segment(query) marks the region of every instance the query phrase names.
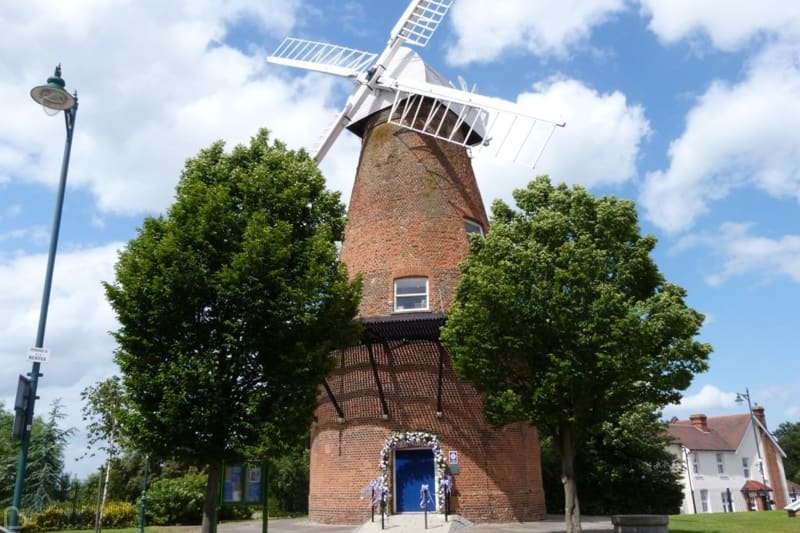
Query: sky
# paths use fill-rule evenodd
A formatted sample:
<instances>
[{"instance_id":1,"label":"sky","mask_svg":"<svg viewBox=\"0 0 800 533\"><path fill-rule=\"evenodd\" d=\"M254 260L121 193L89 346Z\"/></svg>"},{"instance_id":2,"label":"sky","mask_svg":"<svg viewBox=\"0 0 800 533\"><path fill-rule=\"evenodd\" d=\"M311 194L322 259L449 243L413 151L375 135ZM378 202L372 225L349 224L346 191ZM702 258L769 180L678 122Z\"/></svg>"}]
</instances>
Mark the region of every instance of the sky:
<instances>
[{"instance_id":1,"label":"sky","mask_svg":"<svg viewBox=\"0 0 800 533\"><path fill-rule=\"evenodd\" d=\"M516 102L529 114L561 117L568 125L555 133L535 169L477 154L473 162L487 208L496 197L512 202L511 193L541 173L592 192L635 200L643 232L658 237L653 257L668 280L688 289L688 304L707 316L699 338L714 345L709 371L696 376L680 404L665 408L664 418L700 413L711 416L746 412L746 406L735 402L737 392L749 391L752 401L765 407L769 428L800 420L796 301L800 300L800 115L800 3L780 0L593 0L456 0L426 48L416 50L428 64L458 86L459 75L479 93ZM74 460L85 451L80 391L118 372L113 360L115 320L100 283L113 281L117 253L137 232L145 217L166 212L186 159L218 139L230 147L247 142L262 126L291 147L313 150L354 87L345 79L266 63L266 57L289 35L380 53L407 0L77 0L8 2L0 12L0 206L0 368L0 400L11 409L19 375L30 371L27 348L34 345L65 133L63 117L46 115L28 94L61 64L68 91L77 91L79 102L45 341L51 359L42 365L36 414L44 416L59 397L68 413L63 425L79 429L68 446L66 470L82 477L101 465L102 457ZM345 131L320 165L331 188L350 198L360 139Z\"/></svg>"}]
</instances>

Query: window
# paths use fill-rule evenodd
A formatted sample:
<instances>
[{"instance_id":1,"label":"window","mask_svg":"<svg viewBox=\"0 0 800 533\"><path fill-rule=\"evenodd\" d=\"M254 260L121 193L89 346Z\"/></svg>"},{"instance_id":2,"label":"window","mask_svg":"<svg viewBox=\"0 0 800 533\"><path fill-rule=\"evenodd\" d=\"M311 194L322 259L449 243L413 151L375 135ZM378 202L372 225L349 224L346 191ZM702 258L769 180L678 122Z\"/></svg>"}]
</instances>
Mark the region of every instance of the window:
<instances>
[{"instance_id":1,"label":"window","mask_svg":"<svg viewBox=\"0 0 800 533\"><path fill-rule=\"evenodd\" d=\"M701 504L702 512L709 512L708 490L706 489L702 489L700 490L701 500Z\"/></svg>"},{"instance_id":2,"label":"window","mask_svg":"<svg viewBox=\"0 0 800 533\"><path fill-rule=\"evenodd\" d=\"M466 233L469 235L474 234L478 234L482 236L484 235L483 227L478 223L472 220L464 218L464 222Z\"/></svg>"},{"instance_id":3,"label":"window","mask_svg":"<svg viewBox=\"0 0 800 533\"><path fill-rule=\"evenodd\" d=\"M723 512L733 512L733 504L730 490L729 488L722 492L721 491L722 502L722 506Z\"/></svg>"},{"instance_id":4,"label":"window","mask_svg":"<svg viewBox=\"0 0 800 533\"><path fill-rule=\"evenodd\" d=\"M716 459L718 472L719 474L723 474L725 470L724 467L724 457L722 453L716 453Z\"/></svg>"},{"instance_id":5,"label":"window","mask_svg":"<svg viewBox=\"0 0 800 533\"><path fill-rule=\"evenodd\" d=\"M692 465L694 474L699 474L699 460L698 453L696 452L692 454Z\"/></svg>"},{"instance_id":6,"label":"window","mask_svg":"<svg viewBox=\"0 0 800 533\"><path fill-rule=\"evenodd\" d=\"M745 457L742 457L742 461L743 473L744 477L748 479L750 478L750 473L749 458Z\"/></svg>"},{"instance_id":7,"label":"window","mask_svg":"<svg viewBox=\"0 0 800 533\"><path fill-rule=\"evenodd\" d=\"M421 277L395 279L394 286L395 293L394 310L397 312L420 311L424 311L428 310L428 282L427 278Z\"/></svg>"}]
</instances>

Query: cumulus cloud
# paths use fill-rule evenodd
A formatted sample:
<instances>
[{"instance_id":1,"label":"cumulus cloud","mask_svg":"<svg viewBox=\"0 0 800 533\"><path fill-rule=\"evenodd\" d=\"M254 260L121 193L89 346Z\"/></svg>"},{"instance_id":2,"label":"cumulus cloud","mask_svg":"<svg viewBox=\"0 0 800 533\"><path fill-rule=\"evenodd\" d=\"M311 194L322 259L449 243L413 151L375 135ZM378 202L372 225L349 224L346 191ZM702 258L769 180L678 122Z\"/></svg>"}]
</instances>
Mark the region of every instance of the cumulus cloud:
<instances>
[{"instance_id":1,"label":"cumulus cloud","mask_svg":"<svg viewBox=\"0 0 800 533\"><path fill-rule=\"evenodd\" d=\"M731 2L724 0L672 0L668 2L657 0L640 0L643 13L650 18L649 27L664 43L674 43L683 39L691 39L697 36L706 36L713 46L719 49L729 51L740 48L759 35L787 37L794 37L800 34L800 4L781 0L764 0L757 2Z\"/></svg>"},{"instance_id":2,"label":"cumulus cloud","mask_svg":"<svg viewBox=\"0 0 800 533\"><path fill-rule=\"evenodd\" d=\"M255 48L244 52L225 43L243 19L269 36L282 36L295 24L299 1L263 0L200 1L112 3L85 0L82 6L62 6L38 0L10 6L0 14L0 47L20 51L18 60L0 64L0 96L7 106L0 134L0 180L31 180L54 184L58 176L64 130L62 119L45 117L31 101L26 88L43 83L57 61L61 61L68 90L78 89L79 105L70 170L70 185L90 189L101 212L131 214L163 210L170 203L184 159L217 139L225 139L231 144L245 142L262 126L293 148L312 148L335 108L329 101L337 81L314 74L292 79L283 68L265 63L269 51ZM337 149L352 152L352 145L345 143Z\"/></svg>"},{"instance_id":3,"label":"cumulus cloud","mask_svg":"<svg viewBox=\"0 0 800 533\"><path fill-rule=\"evenodd\" d=\"M747 275L768 279L778 276L785 276L795 282L800 282L800 235L785 235L778 238L769 238L753 234L754 225L750 223L735 223L729 222L721 225L717 231L708 231L683 237L677 242L671 251L679 252L694 246L704 246L714 251L722 260L716 271L707 275L706 282L713 286L720 286L733 277Z\"/></svg>"},{"instance_id":4,"label":"cumulus cloud","mask_svg":"<svg viewBox=\"0 0 800 533\"><path fill-rule=\"evenodd\" d=\"M691 228L701 216L708 212L710 203L724 197L734 188L748 186L757 188L774 197L800 199L800 138L796 135L795 126L800 120L800 108L796 105L800 97L800 58L796 47L785 44L768 47L752 60L746 78L738 83L714 82L699 99L687 117L685 131L669 145L669 168L648 173L639 198L648 218L666 232L677 233Z\"/></svg>"},{"instance_id":5,"label":"cumulus cloud","mask_svg":"<svg viewBox=\"0 0 800 533\"><path fill-rule=\"evenodd\" d=\"M473 163L486 204L499 197L511 203L510 190L524 186L537 174L549 174L554 181L580 184L587 187L620 184L635 178L640 145L650 133L649 123L641 106L629 102L621 92L601 93L575 80L558 79L535 85L532 91L517 96L517 103L530 114L559 117L566 122L566 127L556 129L534 171L520 165L503 162L480 154ZM580 157L575 157L575 146L580 146Z\"/></svg>"},{"instance_id":6,"label":"cumulus cloud","mask_svg":"<svg viewBox=\"0 0 800 533\"><path fill-rule=\"evenodd\" d=\"M36 415L46 414L48 406L58 398L63 399L67 417L64 427L82 427L80 393L87 386L116 373L116 366L113 361L114 340L106 333L118 327L112 310L106 301L100 281L114 279L113 268L121 243L111 243L100 247L60 251L56 259L44 345L50 352L50 360L42 365L42 375L37 392L40 399L35 408ZM29 372L30 364L26 358L27 349L35 344L46 261L46 255L20 255L10 259L0 257L0 304L4 317L0 324L0 368L8 369L9 374ZM79 457L85 444L84 438L79 436L68 443L67 457ZM13 404L12 390L6 389L0 399L7 407ZM66 465L68 471L75 471L75 463Z\"/></svg>"},{"instance_id":7,"label":"cumulus cloud","mask_svg":"<svg viewBox=\"0 0 800 533\"><path fill-rule=\"evenodd\" d=\"M449 20L456 34L455 43L448 51L447 60L452 64L461 65L473 62L488 62L507 52L522 51L541 56L551 55L566 56L571 48L587 39L593 27L598 26L626 8L626 0L596 0L591 2L550 0L531 2L527 0L504 0L500 2L487 2L483 0L460 0L452 6Z\"/></svg>"},{"instance_id":8,"label":"cumulus cloud","mask_svg":"<svg viewBox=\"0 0 800 533\"><path fill-rule=\"evenodd\" d=\"M681 400L679 404L665 408L665 412L675 413L679 412L686 413L700 413L710 415L719 410L731 408L736 406L736 392L725 392L713 385L707 385L702 386L700 391L695 394L684 396Z\"/></svg>"}]
</instances>

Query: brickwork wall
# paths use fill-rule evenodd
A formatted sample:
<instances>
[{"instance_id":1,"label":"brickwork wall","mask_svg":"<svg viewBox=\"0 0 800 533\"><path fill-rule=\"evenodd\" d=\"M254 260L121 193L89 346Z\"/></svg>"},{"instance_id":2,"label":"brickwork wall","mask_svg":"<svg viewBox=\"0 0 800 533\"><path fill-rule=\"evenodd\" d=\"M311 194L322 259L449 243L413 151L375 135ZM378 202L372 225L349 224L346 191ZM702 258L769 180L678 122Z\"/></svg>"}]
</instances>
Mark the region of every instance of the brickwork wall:
<instances>
[{"instance_id":1,"label":"brickwork wall","mask_svg":"<svg viewBox=\"0 0 800 533\"><path fill-rule=\"evenodd\" d=\"M362 316L385 316L393 313L393 280L400 277L416 275L429 277L429 303L432 312L449 308L458 277L458 265L467 255L468 241L463 218L469 218L487 229L488 222L469 158L463 148L384 122L379 117L365 132L360 159L349 207L341 258L352 274L361 273L364 280L361 308Z\"/></svg>"},{"instance_id":2,"label":"brickwork wall","mask_svg":"<svg viewBox=\"0 0 800 533\"><path fill-rule=\"evenodd\" d=\"M460 471L455 477L452 510L476 522L543 519L545 510L540 467L538 435L533 427L518 424L494 431L483 419L481 398L471 386L457 379L448 355L445 367L441 418L436 416L440 350L437 343L429 341L406 341L372 347L389 412L389 420L382 420L382 408L366 345L335 353L338 367L328 383L345 414L345 423L338 423L334 405L323 391L311 437L309 517L314 522L353 524L369 519L369 504L359 497L361 489L380 474L381 448L393 431L425 431L435 433L445 451L458 450ZM351 275L363 275L361 317L381 317L393 314L393 280L408 276L428 277L430 311L446 310L452 302L461 264L468 254L468 239L463 220L467 218L488 228L488 222L469 158L464 148L386 123L385 113L365 124L361 155L351 197L341 256Z\"/></svg>"},{"instance_id":3,"label":"brickwork wall","mask_svg":"<svg viewBox=\"0 0 800 533\"><path fill-rule=\"evenodd\" d=\"M345 414L346 422L339 424L334 406L325 393L321 397L311 441L311 471L309 517L312 521L324 523L361 523L369 518L368 502L359 496L363 487L380 475L381 450L387 437L394 431L426 431L436 435L446 456L451 449L459 452L459 473L454 476L454 492L450 510L476 522L541 520L546 513L539 458L539 442L536 430L527 424L513 424L499 430L491 429L482 416L480 396L470 385L458 379L446 355L443 376L442 417L436 417L437 402L439 349L437 343L430 341L397 342L372 346L390 415L388 420L381 419L382 409L366 347L360 346L343 351L336 356L340 366L329 380L329 386Z\"/></svg>"},{"instance_id":4,"label":"brickwork wall","mask_svg":"<svg viewBox=\"0 0 800 533\"><path fill-rule=\"evenodd\" d=\"M765 472L769 481L769 485L773 490L771 496L775 503L774 509L782 509L789 503L785 489L785 482L784 475L778 464L778 458L776 450L770 438L759 428L760 444L766 469ZM766 429L767 426L763 406L756 405L752 408L755 416Z\"/></svg>"}]
</instances>

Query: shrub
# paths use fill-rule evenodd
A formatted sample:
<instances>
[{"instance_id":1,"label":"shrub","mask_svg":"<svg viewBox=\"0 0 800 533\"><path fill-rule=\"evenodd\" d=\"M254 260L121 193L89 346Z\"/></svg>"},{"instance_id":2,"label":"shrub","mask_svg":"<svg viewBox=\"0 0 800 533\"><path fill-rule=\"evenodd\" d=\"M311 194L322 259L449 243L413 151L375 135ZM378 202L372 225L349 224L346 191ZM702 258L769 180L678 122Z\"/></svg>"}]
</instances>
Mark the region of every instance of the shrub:
<instances>
[{"instance_id":1,"label":"shrub","mask_svg":"<svg viewBox=\"0 0 800 533\"><path fill-rule=\"evenodd\" d=\"M146 511L147 523L155 525L198 524L202 521L202 510L207 478L205 474L189 474L179 478L157 480L150 487L147 493Z\"/></svg>"},{"instance_id":2,"label":"shrub","mask_svg":"<svg viewBox=\"0 0 800 533\"><path fill-rule=\"evenodd\" d=\"M24 524L24 531L33 533L37 532L54 531L73 529L94 528L96 509L94 505L82 505L73 510L69 507L61 505L62 506L51 506L28 517ZM112 502L106 504L103 515L102 526L106 528L120 528L133 526L136 515L136 506L126 502Z\"/></svg>"}]
</instances>

